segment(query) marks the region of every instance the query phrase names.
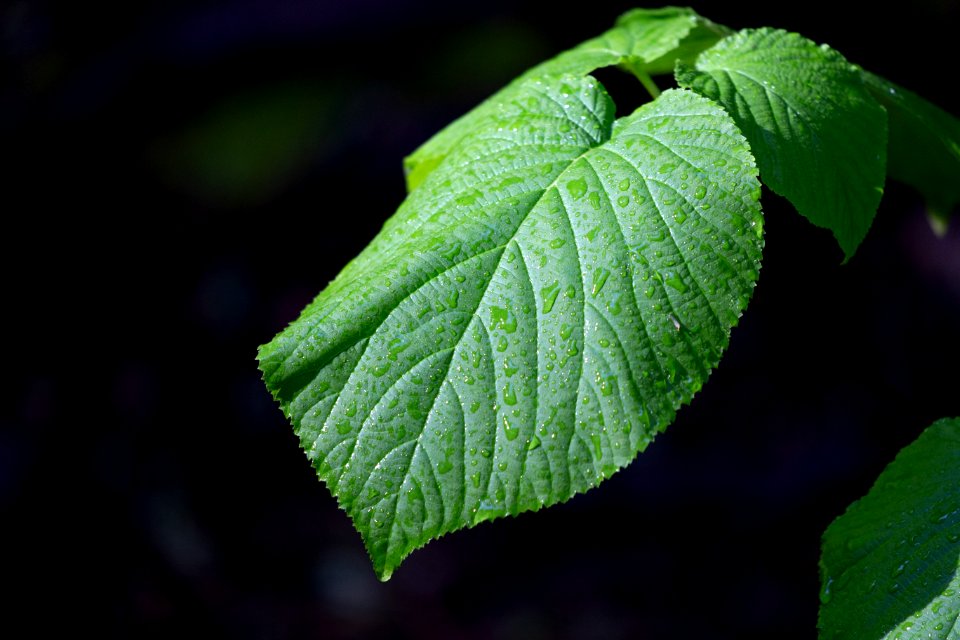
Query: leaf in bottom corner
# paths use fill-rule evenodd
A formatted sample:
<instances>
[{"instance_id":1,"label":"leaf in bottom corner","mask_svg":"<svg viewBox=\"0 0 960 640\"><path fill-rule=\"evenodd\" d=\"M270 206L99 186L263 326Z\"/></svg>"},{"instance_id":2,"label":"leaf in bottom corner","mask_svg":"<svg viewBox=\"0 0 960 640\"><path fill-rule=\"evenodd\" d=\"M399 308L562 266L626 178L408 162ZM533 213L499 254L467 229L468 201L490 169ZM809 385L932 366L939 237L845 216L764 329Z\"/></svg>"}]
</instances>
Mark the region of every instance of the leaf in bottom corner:
<instances>
[{"instance_id":1,"label":"leaf in bottom corner","mask_svg":"<svg viewBox=\"0 0 960 640\"><path fill-rule=\"evenodd\" d=\"M960 419L943 419L930 426L915 442L905 447L881 474L872 489L831 524L824 534L821 563L822 593L819 625L821 639L854 638L865 640L953 640L958 639L960 610Z\"/></svg>"}]
</instances>

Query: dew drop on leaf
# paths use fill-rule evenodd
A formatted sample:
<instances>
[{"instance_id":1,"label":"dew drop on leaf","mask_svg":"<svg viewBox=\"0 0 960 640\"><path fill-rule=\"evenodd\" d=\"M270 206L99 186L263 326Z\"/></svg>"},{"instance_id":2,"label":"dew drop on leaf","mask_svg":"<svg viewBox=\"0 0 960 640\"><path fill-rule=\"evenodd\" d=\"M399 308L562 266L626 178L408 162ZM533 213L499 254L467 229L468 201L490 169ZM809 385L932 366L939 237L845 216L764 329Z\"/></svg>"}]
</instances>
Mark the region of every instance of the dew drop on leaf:
<instances>
[{"instance_id":1,"label":"dew drop on leaf","mask_svg":"<svg viewBox=\"0 0 960 640\"><path fill-rule=\"evenodd\" d=\"M593 277L593 282L591 292L592 297L597 297L597 296L603 288L610 274L609 270L603 267L599 267L594 270Z\"/></svg>"},{"instance_id":2,"label":"dew drop on leaf","mask_svg":"<svg viewBox=\"0 0 960 640\"><path fill-rule=\"evenodd\" d=\"M587 185L586 180L582 178L578 178L567 182L566 186L569 193L573 198L578 199L584 196L587 191Z\"/></svg>"}]
</instances>

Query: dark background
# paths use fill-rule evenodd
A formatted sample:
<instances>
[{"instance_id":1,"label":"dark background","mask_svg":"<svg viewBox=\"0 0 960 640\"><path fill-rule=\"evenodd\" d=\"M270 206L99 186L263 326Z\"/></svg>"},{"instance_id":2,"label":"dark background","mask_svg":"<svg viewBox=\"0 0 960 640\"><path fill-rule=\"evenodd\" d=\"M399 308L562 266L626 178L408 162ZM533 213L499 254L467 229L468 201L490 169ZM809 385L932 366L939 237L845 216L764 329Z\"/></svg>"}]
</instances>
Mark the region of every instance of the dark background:
<instances>
[{"instance_id":1,"label":"dark background","mask_svg":"<svg viewBox=\"0 0 960 640\"><path fill-rule=\"evenodd\" d=\"M936 240L913 190L890 183L876 221L859 253L846 265L828 233L810 226L774 195L766 193L767 243L759 286L721 364L696 399L637 461L595 490L560 506L450 535L413 554L386 585L376 582L357 534L308 465L289 427L258 380L254 349L274 336L369 240L404 197L401 159L428 136L527 67L607 28L630 3L594 0L573 11L550 1L274 0L55 3L39 1L0 3L0 137L3 154L4 401L0 404L0 574L11 591L2 607L5 623L26 622L33 638L52 625L108 637L307 638L815 638L820 534L904 446L937 417L960 414L960 228ZM957 1L913 0L891 13L864 13L840 2L694 3L699 12L734 28L769 25L796 30L960 115L955 89ZM631 99L629 83L610 82L620 104Z\"/></svg>"}]
</instances>

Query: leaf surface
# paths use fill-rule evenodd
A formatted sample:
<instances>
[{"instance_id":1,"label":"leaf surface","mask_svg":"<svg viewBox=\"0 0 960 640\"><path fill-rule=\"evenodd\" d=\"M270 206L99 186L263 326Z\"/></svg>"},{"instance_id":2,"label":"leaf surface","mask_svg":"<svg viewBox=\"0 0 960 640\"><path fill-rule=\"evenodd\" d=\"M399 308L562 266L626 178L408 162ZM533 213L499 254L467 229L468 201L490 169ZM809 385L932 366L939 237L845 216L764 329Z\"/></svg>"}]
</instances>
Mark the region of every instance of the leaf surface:
<instances>
[{"instance_id":1,"label":"leaf surface","mask_svg":"<svg viewBox=\"0 0 960 640\"><path fill-rule=\"evenodd\" d=\"M786 198L811 222L832 231L847 258L851 257L871 226L884 187L887 125L884 111L865 88L859 69L834 50L787 31L767 29L739 31L701 54L694 67L678 64L677 82L720 103L729 111L749 141L765 185Z\"/></svg>"},{"instance_id":2,"label":"leaf surface","mask_svg":"<svg viewBox=\"0 0 960 640\"><path fill-rule=\"evenodd\" d=\"M635 9L622 15L612 29L532 68L465 115L449 125L426 142L404 161L408 190L413 190L450 152L465 135L497 109L499 104L511 100L527 80L548 75L556 76L564 74L584 76L600 68L618 65L631 72L643 74L671 73L677 60L691 60L696 54L717 42L728 30L698 15L689 8L666 7L658 9Z\"/></svg>"},{"instance_id":3,"label":"leaf surface","mask_svg":"<svg viewBox=\"0 0 960 640\"><path fill-rule=\"evenodd\" d=\"M915 442L904 448L884 471L868 494L830 525L824 535L821 563L822 592L819 627L821 639L854 638L865 640L921 639L954 640L960 635L960 419L942 419L928 428Z\"/></svg>"},{"instance_id":4,"label":"leaf surface","mask_svg":"<svg viewBox=\"0 0 960 640\"><path fill-rule=\"evenodd\" d=\"M926 198L931 213L946 218L960 201L960 121L917 95L879 76L864 72L865 84L889 113L888 175L914 187Z\"/></svg>"},{"instance_id":5,"label":"leaf surface","mask_svg":"<svg viewBox=\"0 0 960 640\"><path fill-rule=\"evenodd\" d=\"M763 238L757 171L747 144L728 115L713 103L687 90L672 90L615 123L613 102L591 76L529 78L483 114L418 189L413 190L378 236L259 356L264 379L290 419L310 460L362 535L378 575L385 580L406 555L429 540L465 526L563 501L593 486L628 463L700 388L725 346L757 279Z\"/></svg>"}]
</instances>

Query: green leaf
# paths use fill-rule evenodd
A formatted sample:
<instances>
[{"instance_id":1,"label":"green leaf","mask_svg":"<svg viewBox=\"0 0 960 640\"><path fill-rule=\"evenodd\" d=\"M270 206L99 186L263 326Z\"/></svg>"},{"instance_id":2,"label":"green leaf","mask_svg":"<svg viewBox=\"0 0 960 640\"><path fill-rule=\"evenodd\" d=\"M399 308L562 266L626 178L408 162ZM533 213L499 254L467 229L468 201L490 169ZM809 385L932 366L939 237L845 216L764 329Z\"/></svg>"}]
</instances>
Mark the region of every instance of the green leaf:
<instances>
[{"instance_id":1,"label":"green leaf","mask_svg":"<svg viewBox=\"0 0 960 640\"><path fill-rule=\"evenodd\" d=\"M634 9L619 18L614 28L529 70L464 116L449 125L420 147L404 161L408 190L413 190L443 160L465 135L497 109L497 105L513 99L520 86L529 79L549 75L557 76L565 74L584 76L597 69L618 65L631 72L639 75L671 73L676 60L690 60L700 52L717 42L728 30L699 16L689 8L668 7L657 9Z\"/></svg>"},{"instance_id":2,"label":"green leaf","mask_svg":"<svg viewBox=\"0 0 960 640\"><path fill-rule=\"evenodd\" d=\"M719 102L731 114L751 144L764 184L787 199L812 223L831 230L849 260L868 231L882 195L885 177L886 115L864 86L859 70L831 48L819 46L797 34L772 29L745 30L721 41L698 58L694 68L679 63L677 71L678 83Z\"/></svg>"},{"instance_id":3,"label":"green leaf","mask_svg":"<svg viewBox=\"0 0 960 640\"><path fill-rule=\"evenodd\" d=\"M820 639L853 638L864 640L957 639L960 610L960 419L943 419L930 426L915 442L903 449L878 478L872 490L832 523L824 534L821 567Z\"/></svg>"},{"instance_id":4,"label":"green leaf","mask_svg":"<svg viewBox=\"0 0 960 640\"><path fill-rule=\"evenodd\" d=\"M378 575L385 580L409 552L448 532L486 520L554 504L586 490L631 461L699 389L718 359L754 287L763 243L755 162L733 121L713 103L687 90L673 90L614 123L614 105L596 79L570 75L527 80L481 117L419 188L412 192L377 237L293 323L258 353L265 381L293 423L305 451L364 539Z\"/></svg>"},{"instance_id":5,"label":"green leaf","mask_svg":"<svg viewBox=\"0 0 960 640\"><path fill-rule=\"evenodd\" d=\"M960 121L917 95L878 76L864 72L863 76L867 86L876 98L886 109L889 115L888 175L914 187L926 198L931 214L945 218L960 201Z\"/></svg>"}]
</instances>

